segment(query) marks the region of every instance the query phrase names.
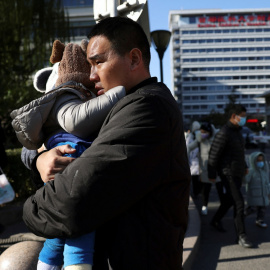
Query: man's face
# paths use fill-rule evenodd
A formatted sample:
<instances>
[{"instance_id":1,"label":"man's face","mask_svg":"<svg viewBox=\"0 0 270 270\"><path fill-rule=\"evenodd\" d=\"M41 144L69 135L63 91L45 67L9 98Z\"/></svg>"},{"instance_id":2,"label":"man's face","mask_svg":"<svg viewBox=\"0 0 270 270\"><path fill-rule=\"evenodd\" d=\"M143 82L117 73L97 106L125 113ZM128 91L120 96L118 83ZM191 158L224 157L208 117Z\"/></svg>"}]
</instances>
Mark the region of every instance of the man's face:
<instances>
[{"instance_id":1,"label":"man's face","mask_svg":"<svg viewBox=\"0 0 270 270\"><path fill-rule=\"evenodd\" d=\"M125 56L120 56L111 48L111 44L107 38L103 36L95 36L90 39L87 49L87 58L91 66L90 80L95 83L95 87L98 92L98 95L100 95L112 88L121 85L127 88L129 87L129 78L128 76L130 68L130 61L128 52Z\"/></svg>"},{"instance_id":2,"label":"man's face","mask_svg":"<svg viewBox=\"0 0 270 270\"><path fill-rule=\"evenodd\" d=\"M246 112L241 112L241 113L237 115L238 114L233 114L231 118L231 122L236 125L239 126L239 121L240 123L241 118L245 118L246 116Z\"/></svg>"}]
</instances>

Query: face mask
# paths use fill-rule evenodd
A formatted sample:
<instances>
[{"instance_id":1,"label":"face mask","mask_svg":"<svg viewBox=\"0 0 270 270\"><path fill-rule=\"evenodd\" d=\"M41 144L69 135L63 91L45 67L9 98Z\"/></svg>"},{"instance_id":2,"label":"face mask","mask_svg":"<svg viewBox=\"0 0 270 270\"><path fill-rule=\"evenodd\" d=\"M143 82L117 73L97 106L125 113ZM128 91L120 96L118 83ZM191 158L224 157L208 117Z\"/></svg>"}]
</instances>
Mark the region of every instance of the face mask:
<instances>
[{"instance_id":1,"label":"face mask","mask_svg":"<svg viewBox=\"0 0 270 270\"><path fill-rule=\"evenodd\" d=\"M201 138L203 139L207 139L209 137L209 133L201 133Z\"/></svg>"},{"instance_id":2,"label":"face mask","mask_svg":"<svg viewBox=\"0 0 270 270\"><path fill-rule=\"evenodd\" d=\"M240 117L240 121L238 123L239 126L244 126L246 122L246 117L242 117L238 116Z\"/></svg>"},{"instance_id":3,"label":"face mask","mask_svg":"<svg viewBox=\"0 0 270 270\"><path fill-rule=\"evenodd\" d=\"M264 164L264 162L263 161L260 161L256 162L257 167L259 168L263 168Z\"/></svg>"}]
</instances>

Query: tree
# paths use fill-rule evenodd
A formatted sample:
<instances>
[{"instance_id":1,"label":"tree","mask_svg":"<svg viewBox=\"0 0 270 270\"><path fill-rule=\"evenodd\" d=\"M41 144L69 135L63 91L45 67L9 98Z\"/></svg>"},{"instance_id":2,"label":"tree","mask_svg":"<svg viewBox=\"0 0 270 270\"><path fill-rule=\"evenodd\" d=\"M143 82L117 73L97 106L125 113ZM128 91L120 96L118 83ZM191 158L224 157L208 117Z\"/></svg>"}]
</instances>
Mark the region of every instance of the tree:
<instances>
[{"instance_id":1,"label":"tree","mask_svg":"<svg viewBox=\"0 0 270 270\"><path fill-rule=\"evenodd\" d=\"M60 0L0 0L0 81L1 98L0 115L0 119L9 138L15 138L13 130L10 124L11 120L9 115L12 110L21 107L40 95L33 87L33 83L32 79L35 72L45 66L49 66L49 58L53 41L57 38L64 42L68 39L69 35L68 30L68 18L62 5ZM17 142L16 138L13 142Z\"/></svg>"}]
</instances>

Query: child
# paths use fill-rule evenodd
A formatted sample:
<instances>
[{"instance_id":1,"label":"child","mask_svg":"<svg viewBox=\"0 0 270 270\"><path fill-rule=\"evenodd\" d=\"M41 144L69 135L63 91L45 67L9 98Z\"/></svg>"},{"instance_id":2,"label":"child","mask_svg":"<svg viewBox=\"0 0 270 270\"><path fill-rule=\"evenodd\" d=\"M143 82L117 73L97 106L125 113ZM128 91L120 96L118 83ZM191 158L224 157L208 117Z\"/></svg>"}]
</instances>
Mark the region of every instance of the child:
<instances>
[{"instance_id":1,"label":"child","mask_svg":"<svg viewBox=\"0 0 270 270\"><path fill-rule=\"evenodd\" d=\"M84 39L80 45L70 43L66 46L59 41L56 40L53 45L53 49L50 61L54 64L53 68L46 68L38 72L35 77L34 84L35 88L40 91L44 91L44 87L46 84L46 94L40 98L31 102L27 105L10 113L13 119L12 124L19 140L27 149L39 149L44 142L46 148L50 149L62 144L70 144L76 151L73 157L77 157L81 155L84 150L89 147L96 134L99 130L108 113L117 101L126 95L124 87L120 86L113 88L97 98L92 99L95 95L94 85L90 80L90 66L86 58L86 49L88 42ZM69 239L47 239L41 252L39 257L38 270L60 270L63 263L63 251L64 253L64 266L66 270L76 269L85 270L90 270L93 263L94 232L77 238Z\"/></svg>"},{"instance_id":2,"label":"child","mask_svg":"<svg viewBox=\"0 0 270 270\"><path fill-rule=\"evenodd\" d=\"M248 206L246 209L245 214L248 215L255 211L254 207L257 207L257 212L256 225L262 228L266 228L267 224L264 222L265 210L269 203L269 199L268 195L270 194L269 174L269 170L268 165L266 161L265 156L262 152L255 152L250 155L249 159L250 163L250 167L249 172L245 179L246 184L247 198L247 202Z\"/></svg>"}]
</instances>

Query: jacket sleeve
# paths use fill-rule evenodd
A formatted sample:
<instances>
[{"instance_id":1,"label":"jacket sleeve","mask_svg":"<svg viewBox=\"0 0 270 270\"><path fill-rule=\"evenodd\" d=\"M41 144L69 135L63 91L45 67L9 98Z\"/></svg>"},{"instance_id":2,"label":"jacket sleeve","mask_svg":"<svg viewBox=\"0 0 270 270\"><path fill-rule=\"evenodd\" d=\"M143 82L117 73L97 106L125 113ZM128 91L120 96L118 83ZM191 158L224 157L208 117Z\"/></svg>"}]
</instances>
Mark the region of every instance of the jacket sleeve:
<instances>
[{"instance_id":1,"label":"jacket sleeve","mask_svg":"<svg viewBox=\"0 0 270 270\"><path fill-rule=\"evenodd\" d=\"M217 175L217 170L218 164L222 155L224 149L226 145L227 141L228 138L226 132L225 134L224 129L221 129L216 135L211 146L209 154L208 163L208 178L211 179L216 179Z\"/></svg>"},{"instance_id":2,"label":"jacket sleeve","mask_svg":"<svg viewBox=\"0 0 270 270\"><path fill-rule=\"evenodd\" d=\"M249 169L249 171L247 175L245 175L244 179L244 183L246 183L246 184L250 182L253 175L253 169Z\"/></svg>"},{"instance_id":3,"label":"jacket sleeve","mask_svg":"<svg viewBox=\"0 0 270 270\"><path fill-rule=\"evenodd\" d=\"M187 150L188 156L190 153L190 152L199 146L199 144L197 140L194 140L194 141L187 145Z\"/></svg>"},{"instance_id":4,"label":"jacket sleeve","mask_svg":"<svg viewBox=\"0 0 270 270\"><path fill-rule=\"evenodd\" d=\"M78 236L92 231L119 215L123 213L141 199L166 181L181 181L172 177L167 170L159 170L158 168L170 168L175 160L170 159L172 152L179 151L178 145L182 145L176 138L172 138L172 131L175 121L180 121L181 116L175 113L175 119L170 119L169 113L164 108L159 100L152 97L150 103L148 97L127 98L127 97L118 102L105 121L97 138L89 148L78 158L71 163L62 173L55 176L55 180L49 182L26 201L24 207L23 219L30 230L37 235L49 238ZM182 155L177 155L178 162L185 168L182 173L189 176L189 171L185 143L183 138ZM172 141L177 141L173 146Z\"/></svg>"},{"instance_id":5,"label":"jacket sleeve","mask_svg":"<svg viewBox=\"0 0 270 270\"><path fill-rule=\"evenodd\" d=\"M67 132L82 138L87 138L89 135L94 134L100 129L105 119L109 112L112 108L121 98L125 96L125 87L119 86L111 89L102 95L87 101L83 102L79 99L68 100L65 104L61 104L54 109L56 111L58 124Z\"/></svg>"}]
</instances>

